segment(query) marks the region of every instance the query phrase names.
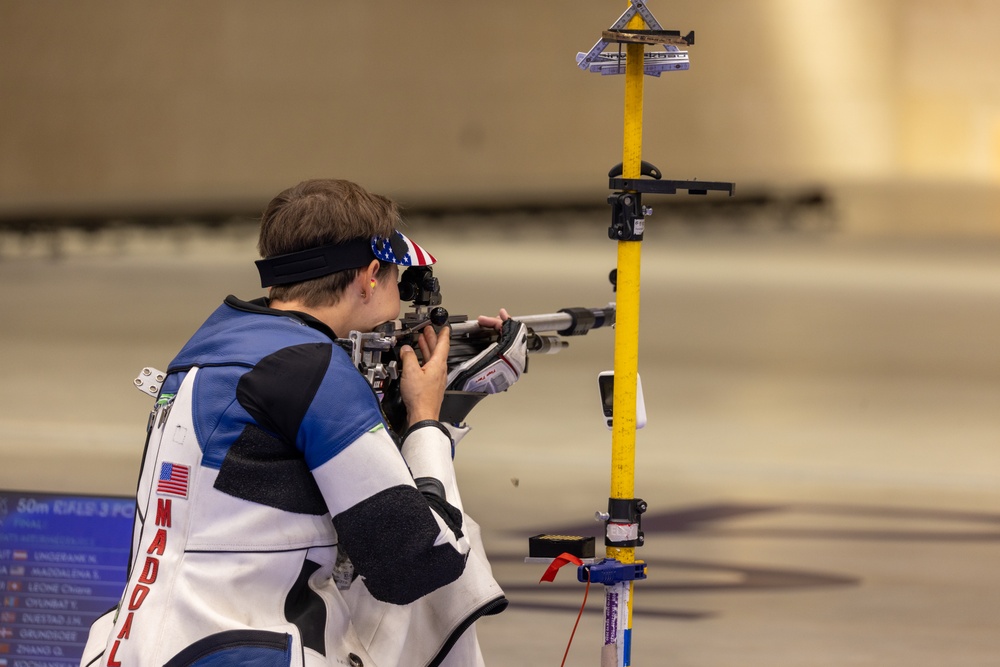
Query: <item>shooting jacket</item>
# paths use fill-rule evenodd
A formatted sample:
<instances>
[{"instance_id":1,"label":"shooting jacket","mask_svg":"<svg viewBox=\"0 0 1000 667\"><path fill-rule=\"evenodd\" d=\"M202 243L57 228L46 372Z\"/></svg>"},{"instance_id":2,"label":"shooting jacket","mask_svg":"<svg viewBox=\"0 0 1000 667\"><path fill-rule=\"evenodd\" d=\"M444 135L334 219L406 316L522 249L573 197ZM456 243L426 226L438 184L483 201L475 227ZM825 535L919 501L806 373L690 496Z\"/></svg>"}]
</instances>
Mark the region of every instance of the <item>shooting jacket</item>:
<instances>
[{"instance_id":1,"label":"shooting jacket","mask_svg":"<svg viewBox=\"0 0 1000 667\"><path fill-rule=\"evenodd\" d=\"M230 296L191 338L170 365L150 420L139 485L128 581L119 605L94 623L81 665L129 666L242 665L271 666L481 664L474 632L465 632L477 617L502 610L507 602L491 574L474 522L464 515L451 459L452 442L435 421L417 426L398 447L385 423L376 397L330 329L308 315L268 309L263 301L244 302Z\"/></svg>"}]
</instances>

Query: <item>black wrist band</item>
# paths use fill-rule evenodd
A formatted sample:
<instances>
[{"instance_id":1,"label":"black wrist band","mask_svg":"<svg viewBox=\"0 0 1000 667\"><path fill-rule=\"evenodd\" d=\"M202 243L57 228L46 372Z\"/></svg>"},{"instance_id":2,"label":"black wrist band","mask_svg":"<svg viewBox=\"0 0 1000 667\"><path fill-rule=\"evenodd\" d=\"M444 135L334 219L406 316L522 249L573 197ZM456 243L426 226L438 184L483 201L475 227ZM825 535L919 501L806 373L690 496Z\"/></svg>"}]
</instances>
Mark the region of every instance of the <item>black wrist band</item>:
<instances>
[{"instance_id":1,"label":"black wrist band","mask_svg":"<svg viewBox=\"0 0 1000 667\"><path fill-rule=\"evenodd\" d=\"M402 440L406 440L415 430L426 427L435 427L447 436L449 441L454 445L449 431L440 421L428 419L419 421L408 428Z\"/></svg>"}]
</instances>

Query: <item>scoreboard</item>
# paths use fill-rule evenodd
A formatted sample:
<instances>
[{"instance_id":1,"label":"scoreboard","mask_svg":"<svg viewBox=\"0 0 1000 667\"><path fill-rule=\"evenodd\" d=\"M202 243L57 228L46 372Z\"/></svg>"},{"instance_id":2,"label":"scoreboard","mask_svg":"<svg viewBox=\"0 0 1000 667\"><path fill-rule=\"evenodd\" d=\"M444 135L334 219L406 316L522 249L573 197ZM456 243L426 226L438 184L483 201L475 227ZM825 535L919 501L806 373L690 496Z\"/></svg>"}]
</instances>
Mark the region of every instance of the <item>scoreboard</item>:
<instances>
[{"instance_id":1,"label":"scoreboard","mask_svg":"<svg viewBox=\"0 0 1000 667\"><path fill-rule=\"evenodd\" d=\"M134 498L0 491L0 667L63 667L78 665L93 621L118 603L126 580L135 503Z\"/></svg>"}]
</instances>

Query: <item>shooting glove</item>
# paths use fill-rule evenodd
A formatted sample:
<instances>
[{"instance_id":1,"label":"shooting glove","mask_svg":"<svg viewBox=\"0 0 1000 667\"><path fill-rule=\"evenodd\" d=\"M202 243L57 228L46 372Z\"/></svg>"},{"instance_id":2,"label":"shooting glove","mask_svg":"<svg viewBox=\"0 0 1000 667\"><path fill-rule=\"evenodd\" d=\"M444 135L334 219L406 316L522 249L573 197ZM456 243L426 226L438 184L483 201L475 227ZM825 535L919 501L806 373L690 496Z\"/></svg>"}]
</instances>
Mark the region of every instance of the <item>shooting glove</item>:
<instances>
[{"instance_id":1,"label":"shooting glove","mask_svg":"<svg viewBox=\"0 0 1000 667\"><path fill-rule=\"evenodd\" d=\"M503 322L498 340L489 346L479 354L455 367L448 374L447 389L469 392L477 392L489 394L505 391L519 379L527 364L527 326L517 320L509 319Z\"/></svg>"}]
</instances>

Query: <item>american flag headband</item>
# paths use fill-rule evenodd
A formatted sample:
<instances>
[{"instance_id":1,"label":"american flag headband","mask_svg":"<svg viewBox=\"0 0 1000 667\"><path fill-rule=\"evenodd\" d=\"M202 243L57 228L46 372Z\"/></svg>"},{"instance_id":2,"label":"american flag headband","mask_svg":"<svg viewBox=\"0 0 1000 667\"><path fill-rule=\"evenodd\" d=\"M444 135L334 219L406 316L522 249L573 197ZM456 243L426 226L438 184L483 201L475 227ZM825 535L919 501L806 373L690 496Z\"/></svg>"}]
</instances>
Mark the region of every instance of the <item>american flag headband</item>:
<instances>
[{"instance_id":1,"label":"american flag headband","mask_svg":"<svg viewBox=\"0 0 1000 667\"><path fill-rule=\"evenodd\" d=\"M398 231L394 231L387 237L376 236L369 239L355 239L340 243L326 245L258 260L255 263L260 275L262 287L284 285L317 278L337 272L365 266L374 259L404 266L427 266L435 263L436 259L420 246Z\"/></svg>"}]
</instances>

